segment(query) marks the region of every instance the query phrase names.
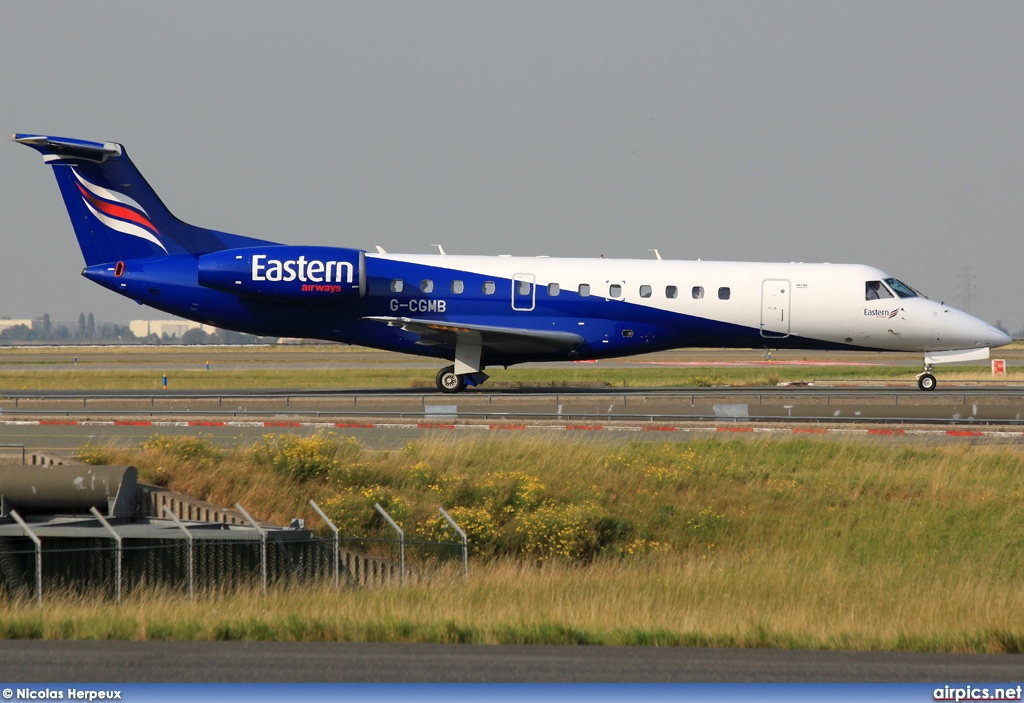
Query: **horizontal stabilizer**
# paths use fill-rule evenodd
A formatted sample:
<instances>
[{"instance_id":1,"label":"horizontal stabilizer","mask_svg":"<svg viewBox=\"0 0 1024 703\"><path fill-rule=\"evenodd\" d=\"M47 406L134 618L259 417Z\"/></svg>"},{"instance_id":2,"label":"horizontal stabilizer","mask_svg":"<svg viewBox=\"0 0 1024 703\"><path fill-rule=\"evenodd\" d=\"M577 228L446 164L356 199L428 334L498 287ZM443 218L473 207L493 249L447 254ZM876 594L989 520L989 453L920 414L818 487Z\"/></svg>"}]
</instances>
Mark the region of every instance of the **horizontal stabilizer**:
<instances>
[{"instance_id":1,"label":"horizontal stabilizer","mask_svg":"<svg viewBox=\"0 0 1024 703\"><path fill-rule=\"evenodd\" d=\"M67 159L81 159L101 163L111 156L121 156L122 148L119 144L111 142L96 142L60 137L24 134L13 134L13 141L26 145L42 153L46 162Z\"/></svg>"}]
</instances>

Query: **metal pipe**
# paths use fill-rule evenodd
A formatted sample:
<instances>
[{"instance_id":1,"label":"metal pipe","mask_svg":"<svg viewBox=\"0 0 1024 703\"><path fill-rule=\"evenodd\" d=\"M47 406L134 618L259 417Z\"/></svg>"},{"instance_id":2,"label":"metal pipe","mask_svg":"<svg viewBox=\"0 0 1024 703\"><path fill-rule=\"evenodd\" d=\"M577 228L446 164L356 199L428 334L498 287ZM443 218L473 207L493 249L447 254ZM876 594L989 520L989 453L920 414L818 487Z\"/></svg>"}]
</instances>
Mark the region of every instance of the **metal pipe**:
<instances>
[{"instance_id":1,"label":"metal pipe","mask_svg":"<svg viewBox=\"0 0 1024 703\"><path fill-rule=\"evenodd\" d=\"M400 576L400 585L404 587L405 581L404 550L404 532L379 503L375 503L375 508L399 534L400 552L399 558Z\"/></svg>"},{"instance_id":2,"label":"metal pipe","mask_svg":"<svg viewBox=\"0 0 1024 703\"><path fill-rule=\"evenodd\" d=\"M194 539L191 533L172 511L169 506L165 505L163 507L165 513L186 536L188 552L187 556L188 572L188 580L189 596L190 600L194 600Z\"/></svg>"},{"instance_id":3,"label":"metal pipe","mask_svg":"<svg viewBox=\"0 0 1024 703\"><path fill-rule=\"evenodd\" d=\"M9 514L22 528L35 545L36 560L36 596L37 604L42 605L42 544L40 539L23 520L16 510L11 509Z\"/></svg>"},{"instance_id":4,"label":"metal pipe","mask_svg":"<svg viewBox=\"0 0 1024 703\"><path fill-rule=\"evenodd\" d=\"M117 604L121 605L122 549L122 538L113 528L96 508L94 505L89 510L112 535L117 545L116 560L116 600Z\"/></svg>"},{"instance_id":5,"label":"metal pipe","mask_svg":"<svg viewBox=\"0 0 1024 703\"><path fill-rule=\"evenodd\" d=\"M309 504L329 527L333 533L333 541L334 545L333 554L333 568L335 589L339 588L340 582L339 551L339 530L323 511L319 507L311 498Z\"/></svg>"},{"instance_id":6,"label":"metal pipe","mask_svg":"<svg viewBox=\"0 0 1024 703\"><path fill-rule=\"evenodd\" d=\"M261 537L261 567L262 589L263 595L267 594L268 587L267 584L268 577L267 570L267 532L256 523L256 522L239 503L235 503L235 507L253 526L259 533Z\"/></svg>"}]
</instances>

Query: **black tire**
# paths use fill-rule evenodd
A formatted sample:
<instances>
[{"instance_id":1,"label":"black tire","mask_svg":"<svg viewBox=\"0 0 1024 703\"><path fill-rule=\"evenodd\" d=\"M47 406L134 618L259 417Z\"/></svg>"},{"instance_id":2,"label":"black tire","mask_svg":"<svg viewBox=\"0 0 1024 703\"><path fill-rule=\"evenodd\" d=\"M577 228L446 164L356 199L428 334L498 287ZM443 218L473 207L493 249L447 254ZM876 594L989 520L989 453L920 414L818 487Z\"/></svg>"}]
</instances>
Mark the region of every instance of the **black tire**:
<instances>
[{"instance_id":1,"label":"black tire","mask_svg":"<svg viewBox=\"0 0 1024 703\"><path fill-rule=\"evenodd\" d=\"M930 391L934 390L937 384L936 378L931 373L925 373L918 377L918 385L920 390L925 391Z\"/></svg>"},{"instance_id":2,"label":"black tire","mask_svg":"<svg viewBox=\"0 0 1024 703\"><path fill-rule=\"evenodd\" d=\"M454 373L454 365L442 368L438 373L436 377L436 385L438 390L444 393L458 393L465 389L466 386L463 377Z\"/></svg>"}]
</instances>

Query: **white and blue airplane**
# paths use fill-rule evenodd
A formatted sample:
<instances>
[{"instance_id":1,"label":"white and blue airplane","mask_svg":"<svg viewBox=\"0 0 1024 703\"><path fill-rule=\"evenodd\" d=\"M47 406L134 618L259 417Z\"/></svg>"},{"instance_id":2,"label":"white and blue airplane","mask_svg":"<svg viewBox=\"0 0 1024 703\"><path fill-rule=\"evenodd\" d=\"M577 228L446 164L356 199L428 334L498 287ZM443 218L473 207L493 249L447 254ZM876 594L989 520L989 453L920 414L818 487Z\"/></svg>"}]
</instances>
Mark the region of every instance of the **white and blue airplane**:
<instances>
[{"instance_id":1,"label":"white and blue airplane","mask_svg":"<svg viewBox=\"0 0 1024 703\"><path fill-rule=\"evenodd\" d=\"M140 304L217 327L260 335L322 339L438 358L453 362L437 372L437 389L451 394L485 381L485 368L535 361L591 360L686 347L923 352L925 366L917 381L922 391L936 388L935 364L988 358L990 349L1012 341L1002 331L968 314L928 298L883 270L863 265L685 261L490 256L421 255L392 254L339 247L286 245L197 227L175 219L142 176L120 144L16 133L13 140L39 151L53 170L86 263L83 276Z\"/></svg>"}]
</instances>

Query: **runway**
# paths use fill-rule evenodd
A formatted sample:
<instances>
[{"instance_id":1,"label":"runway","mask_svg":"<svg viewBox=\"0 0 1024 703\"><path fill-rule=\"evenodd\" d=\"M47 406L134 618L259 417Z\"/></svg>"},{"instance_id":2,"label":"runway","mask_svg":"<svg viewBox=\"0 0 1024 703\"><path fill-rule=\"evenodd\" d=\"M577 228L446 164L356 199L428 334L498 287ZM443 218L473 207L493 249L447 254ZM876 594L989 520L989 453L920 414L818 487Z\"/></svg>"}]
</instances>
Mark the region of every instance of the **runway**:
<instances>
[{"instance_id":1,"label":"runway","mask_svg":"<svg viewBox=\"0 0 1024 703\"><path fill-rule=\"evenodd\" d=\"M976 681L1019 683L1024 669L1024 655L978 655L895 652L850 652L639 647L392 644L378 643L157 642L0 641L0 679L23 682L413 682L425 683L460 682L922 682Z\"/></svg>"},{"instance_id":2,"label":"runway","mask_svg":"<svg viewBox=\"0 0 1024 703\"><path fill-rule=\"evenodd\" d=\"M310 390L292 389L249 389L225 391L0 391L0 444L18 444L34 450L70 454L86 443L136 446L155 434L203 434L224 449L254 441L269 432L332 432L354 437L368 449L398 449L415 440L446 435L455 441L513 430L528 434L607 442L640 441L681 441L708 436L867 438L895 442L1024 444L1024 389L973 384L925 393L907 386L712 388L566 389L520 389L472 390L455 396L417 389Z\"/></svg>"},{"instance_id":3,"label":"runway","mask_svg":"<svg viewBox=\"0 0 1024 703\"><path fill-rule=\"evenodd\" d=\"M280 418L327 420L400 418L421 420L500 421L641 422L658 423L735 421L861 423L979 425L1024 425L1024 394L1019 388L962 386L927 393L904 387L858 387L841 388L795 387L588 389L526 389L464 392L456 396L413 389L395 390L314 391L289 389L270 390L149 392L129 391L0 391L0 419L87 419L92 418L214 420Z\"/></svg>"}]
</instances>

